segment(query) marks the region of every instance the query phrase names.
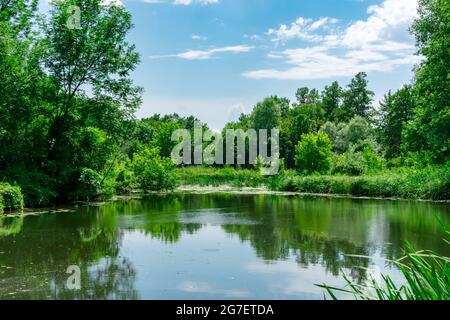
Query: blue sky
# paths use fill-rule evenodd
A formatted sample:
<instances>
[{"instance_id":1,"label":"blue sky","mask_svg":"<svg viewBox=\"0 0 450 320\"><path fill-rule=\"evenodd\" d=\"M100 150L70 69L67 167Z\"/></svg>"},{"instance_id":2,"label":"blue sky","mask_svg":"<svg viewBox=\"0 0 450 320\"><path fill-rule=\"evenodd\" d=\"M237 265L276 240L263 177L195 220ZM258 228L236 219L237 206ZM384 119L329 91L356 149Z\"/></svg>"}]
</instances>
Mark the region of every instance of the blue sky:
<instances>
[{"instance_id":1,"label":"blue sky","mask_svg":"<svg viewBox=\"0 0 450 320\"><path fill-rule=\"evenodd\" d=\"M337 79L344 87L359 70L369 74L370 87L376 94L377 101L390 89L397 89L412 79L411 69L418 59L415 55L414 41L407 31L416 14L416 0L170 0L121 0L122 5L132 13L135 27L130 34L130 41L136 44L142 60L133 76L136 83L145 88L144 102L138 113L139 117L177 112L182 115L194 115L215 129L221 128L227 121L235 120L241 112L249 112L255 103L270 95L284 96L293 99L297 88L303 86L321 88Z\"/></svg>"}]
</instances>

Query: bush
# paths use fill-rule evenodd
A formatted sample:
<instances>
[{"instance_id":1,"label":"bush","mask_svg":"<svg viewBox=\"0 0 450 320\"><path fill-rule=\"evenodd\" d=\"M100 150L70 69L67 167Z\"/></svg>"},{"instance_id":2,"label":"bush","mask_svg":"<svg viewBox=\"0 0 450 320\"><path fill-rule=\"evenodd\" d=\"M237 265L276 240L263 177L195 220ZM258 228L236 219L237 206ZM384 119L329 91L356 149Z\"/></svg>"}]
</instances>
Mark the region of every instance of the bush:
<instances>
[{"instance_id":1,"label":"bush","mask_svg":"<svg viewBox=\"0 0 450 320\"><path fill-rule=\"evenodd\" d=\"M87 168L82 168L80 171L80 176L78 180L79 184L76 191L77 199L80 200L90 200L99 196L101 193L102 187L101 189L102 176L94 170Z\"/></svg>"},{"instance_id":2,"label":"bush","mask_svg":"<svg viewBox=\"0 0 450 320\"><path fill-rule=\"evenodd\" d=\"M450 200L450 166L429 168L422 170L403 169L398 171L391 171L378 175L354 177L356 176L297 176L287 175L279 185L279 190L308 193L319 193L373 197L390 198L395 197L409 199L446 200Z\"/></svg>"},{"instance_id":3,"label":"bush","mask_svg":"<svg viewBox=\"0 0 450 320\"><path fill-rule=\"evenodd\" d=\"M24 198L20 187L16 186L12 186L7 183L0 183L0 211L3 211L4 209L11 210L15 210L22 209L24 205Z\"/></svg>"},{"instance_id":4,"label":"bush","mask_svg":"<svg viewBox=\"0 0 450 320\"><path fill-rule=\"evenodd\" d=\"M331 166L333 154L332 153L332 145L328 136L323 133L319 132L315 134L309 134L303 135L301 140L296 147L296 155L295 159L297 167L299 171L307 174L314 173L324 173L328 172Z\"/></svg>"},{"instance_id":5,"label":"bush","mask_svg":"<svg viewBox=\"0 0 450 320\"><path fill-rule=\"evenodd\" d=\"M349 150L352 145L358 148L367 144L369 144L374 141L373 131L366 120L360 116L356 116L346 124L339 124L335 147L338 152L345 152Z\"/></svg>"},{"instance_id":6,"label":"bush","mask_svg":"<svg viewBox=\"0 0 450 320\"><path fill-rule=\"evenodd\" d=\"M134 187L134 182L135 180L133 171L128 168L129 167L125 167L120 169L115 180L114 185L115 190L120 193L129 193L133 191Z\"/></svg>"},{"instance_id":7,"label":"bush","mask_svg":"<svg viewBox=\"0 0 450 320\"><path fill-rule=\"evenodd\" d=\"M386 161L382 158L372 150L373 149L368 147L364 149L362 153L369 172L377 172L383 169L385 162Z\"/></svg>"},{"instance_id":8,"label":"bush","mask_svg":"<svg viewBox=\"0 0 450 320\"><path fill-rule=\"evenodd\" d=\"M9 177L9 180L21 187L24 200L24 205L27 207L39 207L48 206L54 204L58 195L59 188L55 178L53 178L44 173L32 171L27 171L19 169L14 171L6 173L5 176Z\"/></svg>"},{"instance_id":9,"label":"bush","mask_svg":"<svg viewBox=\"0 0 450 320\"><path fill-rule=\"evenodd\" d=\"M337 155L335 162L333 170L334 173L338 173L347 175L352 176L358 176L362 175L367 172L367 166L365 158L361 152L355 152L354 150L350 150L338 156Z\"/></svg>"},{"instance_id":10,"label":"bush","mask_svg":"<svg viewBox=\"0 0 450 320\"><path fill-rule=\"evenodd\" d=\"M161 158L158 149L146 147L136 153L133 158L133 171L139 186L144 192L153 191L162 191L175 189L178 184L178 178L175 172L175 166L170 158Z\"/></svg>"}]
</instances>

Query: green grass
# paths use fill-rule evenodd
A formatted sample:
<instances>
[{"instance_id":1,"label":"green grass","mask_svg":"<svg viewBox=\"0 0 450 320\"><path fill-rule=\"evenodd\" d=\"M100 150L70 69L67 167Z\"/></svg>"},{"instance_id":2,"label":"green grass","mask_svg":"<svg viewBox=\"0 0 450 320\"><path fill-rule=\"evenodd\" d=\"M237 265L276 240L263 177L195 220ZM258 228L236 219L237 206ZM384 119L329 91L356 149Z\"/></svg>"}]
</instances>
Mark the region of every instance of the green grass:
<instances>
[{"instance_id":1,"label":"green grass","mask_svg":"<svg viewBox=\"0 0 450 320\"><path fill-rule=\"evenodd\" d=\"M353 283L346 275L343 275L346 284L346 288L340 288L330 287L324 284L318 286L325 289L332 299L338 300L336 293L339 292L351 295L360 300L450 300L450 257L441 256L431 251L416 251L412 245L406 243L404 251L404 257L393 262L400 270L403 276L403 285L400 286L394 283L393 279L387 275L382 275L382 279L381 283L377 282L374 278L369 279L368 283L362 285ZM445 242L450 246L450 234L447 230Z\"/></svg>"},{"instance_id":2,"label":"green grass","mask_svg":"<svg viewBox=\"0 0 450 320\"><path fill-rule=\"evenodd\" d=\"M261 176L258 171L252 170L237 170L233 168L220 168L202 167L191 167L181 168L176 171L180 179L182 185L216 186L225 185L229 185L239 187L258 187L266 183L265 182L266 178Z\"/></svg>"},{"instance_id":3,"label":"green grass","mask_svg":"<svg viewBox=\"0 0 450 320\"><path fill-rule=\"evenodd\" d=\"M304 176L292 171L286 170L276 176L265 177L260 175L257 170L242 170L231 168L189 167L177 169L182 185L218 186L223 185L229 185L239 187L253 187L266 186L275 191L285 191L306 193L344 195L367 197L436 200L450 200L450 166L444 166L439 168L415 169L403 169L390 170L371 175L357 176L329 175L316 175Z\"/></svg>"},{"instance_id":4,"label":"green grass","mask_svg":"<svg viewBox=\"0 0 450 320\"><path fill-rule=\"evenodd\" d=\"M409 169L405 169L394 171L387 171L379 174L355 177L349 176L301 176L294 174L286 174L278 186L278 190L283 191L290 191L306 193L334 194L343 195L389 198L420 199L429 200L450 200L450 170L447 166L442 168L432 168L419 170Z\"/></svg>"}]
</instances>

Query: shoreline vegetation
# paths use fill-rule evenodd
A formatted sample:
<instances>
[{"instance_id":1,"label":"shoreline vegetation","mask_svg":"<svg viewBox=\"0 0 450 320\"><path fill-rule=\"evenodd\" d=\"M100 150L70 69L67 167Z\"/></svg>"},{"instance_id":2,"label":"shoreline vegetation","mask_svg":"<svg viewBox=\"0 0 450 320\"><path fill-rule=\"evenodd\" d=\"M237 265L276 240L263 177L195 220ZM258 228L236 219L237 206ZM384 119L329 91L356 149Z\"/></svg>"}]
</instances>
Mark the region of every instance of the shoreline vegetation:
<instances>
[{"instance_id":1,"label":"shoreline vegetation","mask_svg":"<svg viewBox=\"0 0 450 320\"><path fill-rule=\"evenodd\" d=\"M256 170L227 168L189 167L176 169L177 186L165 192L224 193L269 194L283 196L306 196L356 199L424 201L450 203L450 168L446 166L441 168L431 168L420 170L406 170L385 172L366 176L321 175L303 176L291 170L285 170L274 176L263 176ZM0 183L0 212L14 211L25 209L24 203L24 197L19 187ZM131 197L145 194L147 192L137 189L133 189L126 192L117 193L97 197L91 201L79 201L71 203L94 203L101 199L105 200L117 197ZM156 193L164 193L156 190L149 192ZM33 209L33 207L27 207L26 209Z\"/></svg>"},{"instance_id":2,"label":"shoreline vegetation","mask_svg":"<svg viewBox=\"0 0 450 320\"><path fill-rule=\"evenodd\" d=\"M257 188L263 186L271 191L286 192L291 192L299 194L332 195L347 197L358 197L386 199L422 200L443 201L450 201L450 168L446 166L440 168L431 168L419 170L395 170L363 176L323 175L314 175L308 176L300 175L291 170L284 171L275 176L261 176L256 170L237 170L230 168L219 169L199 167L178 169L180 180L182 186L218 186L229 185L235 187L250 187Z\"/></svg>"}]
</instances>

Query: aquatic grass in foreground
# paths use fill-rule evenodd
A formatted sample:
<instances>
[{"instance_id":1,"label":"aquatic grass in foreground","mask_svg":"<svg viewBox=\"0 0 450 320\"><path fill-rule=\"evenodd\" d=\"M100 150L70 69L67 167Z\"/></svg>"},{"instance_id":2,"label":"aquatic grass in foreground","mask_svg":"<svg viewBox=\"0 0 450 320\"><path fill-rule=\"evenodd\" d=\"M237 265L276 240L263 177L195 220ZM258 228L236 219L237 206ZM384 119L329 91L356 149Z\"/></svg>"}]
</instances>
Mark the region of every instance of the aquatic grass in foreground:
<instances>
[{"instance_id":1,"label":"aquatic grass in foreground","mask_svg":"<svg viewBox=\"0 0 450 320\"><path fill-rule=\"evenodd\" d=\"M343 277L346 283L346 287L342 288L330 287L326 285L318 285L319 287L324 288L333 300L338 300L336 293L339 292L352 295L358 300L450 300L450 258L442 256L428 250L417 251L410 243L406 242L404 252L404 257L391 262L399 268L403 275L406 284L400 286L396 284L390 276L383 274L381 284L372 277L366 284L362 285L356 284L344 274ZM446 239L442 239L450 246L450 231L445 231Z\"/></svg>"}]
</instances>

